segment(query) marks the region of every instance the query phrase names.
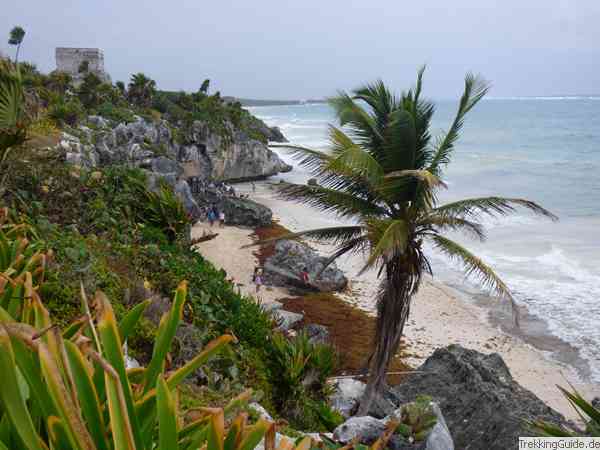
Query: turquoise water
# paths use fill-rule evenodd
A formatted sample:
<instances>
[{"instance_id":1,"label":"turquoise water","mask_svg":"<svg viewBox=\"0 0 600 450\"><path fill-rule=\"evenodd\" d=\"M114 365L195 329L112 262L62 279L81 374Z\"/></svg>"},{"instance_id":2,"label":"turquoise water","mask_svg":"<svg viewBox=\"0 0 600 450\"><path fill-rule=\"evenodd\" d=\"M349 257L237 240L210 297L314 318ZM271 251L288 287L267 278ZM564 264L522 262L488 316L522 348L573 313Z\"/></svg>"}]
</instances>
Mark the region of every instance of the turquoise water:
<instances>
[{"instance_id":1,"label":"turquoise water","mask_svg":"<svg viewBox=\"0 0 600 450\"><path fill-rule=\"evenodd\" d=\"M543 320L552 334L572 345L589 364L591 380L600 381L600 98L525 98L521 99L485 99L468 116L445 179L450 188L439 196L443 201L476 196L499 195L525 198L537 201L560 217L558 224L550 222L521 211L513 216L498 220L486 220L488 239L485 243L476 242L462 236L453 236L493 266L507 282L519 303L534 316ZM323 149L327 146L327 124L335 122L332 112L326 104L251 108L253 112L271 125L279 126L292 143ZM459 271L441 256L432 252L434 276L452 285L474 289L475 285L463 279ZM457 105L449 101L438 101L433 125L434 132L448 129ZM290 181L305 182L309 175L297 166L294 171L283 176ZM280 150L283 160L292 161Z\"/></svg>"}]
</instances>

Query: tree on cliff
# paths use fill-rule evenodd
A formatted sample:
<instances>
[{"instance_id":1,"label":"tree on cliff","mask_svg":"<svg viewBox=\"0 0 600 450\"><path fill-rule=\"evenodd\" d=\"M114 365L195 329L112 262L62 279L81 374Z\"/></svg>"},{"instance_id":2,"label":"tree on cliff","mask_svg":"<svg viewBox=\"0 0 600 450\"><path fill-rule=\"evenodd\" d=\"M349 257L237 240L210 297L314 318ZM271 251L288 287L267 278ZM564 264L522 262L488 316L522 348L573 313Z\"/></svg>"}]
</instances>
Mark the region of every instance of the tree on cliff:
<instances>
[{"instance_id":1,"label":"tree on cliff","mask_svg":"<svg viewBox=\"0 0 600 450\"><path fill-rule=\"evenodd\" d=\"M142 73L138 73L133 75L132 76L128 88L128 95L131 102L139 106L149 106L153 97L156 93L156 82Z\"/></svg>"},{"instance_id":2,"label":"tree on cliff","mask_svg":"<svg viewBox=\"0 0 600 450\"><path fill-rule=\"evenodd\" d=\"M415 87L397 97L380 81L353 91L352 95L342 93L329 101L344 129L331 126L329 131L330 149L325 152L294 146L290 147L298 161L311 171L318 182L318 186L286 185L280 190L283 196L338 215L354 224L305 231L281 237L305 236L336 244L336 250L332 255L330 261L352 252L363 252L367 259L362 271L375 268L381 281L378 295L375 345L369 361L370 371L367 388L360 406L359 415L367 414L375 394L384 383L388 364L397 352L410 309L412 296L418 291L423 273L432 273L423 243L427 242L450 258L462 264L467 274L475 277L486 287L516 306L507 286L488 265L461 245L443 234L448 231L462 231L481 240L485 240L485 232L478 220L483 216L505 215L514 212L518 206L553 219L557 218L536 203L524 199L493 197L466 199L443 205L438 204L437 190L446 187L442 180L443 170L449 162L466 115L488 91L488 84L478 77L467 75L456 115L448 132L436 138L431 137L430 122L434 113L434 105L421 97L423 69L420 69Z\"/></svg>"},{"instance_id":3,"label":"tree on cliff","mask_svg":"<svg viewBox=\"0 0 600 450\"><path fill-rule=\"evenodd\" d=\"M17 47L15 57L15 64L17 64L19 55L20 48L23 41L26 33L24 29L20 26L16 26L10 31L8 43Z\"/></svg>"},{"instance_id":4,"label":"tree on cliff","mask_svg":"<svg viewBox=\"0 0 600 450\"><path fill-rule=\"evenodd\" d=\"M207 95L208 93L209 88L210 84L210 80L209 79L205 79L202 84L199 90L200 93Z\"/></svg>"}]
</instances>

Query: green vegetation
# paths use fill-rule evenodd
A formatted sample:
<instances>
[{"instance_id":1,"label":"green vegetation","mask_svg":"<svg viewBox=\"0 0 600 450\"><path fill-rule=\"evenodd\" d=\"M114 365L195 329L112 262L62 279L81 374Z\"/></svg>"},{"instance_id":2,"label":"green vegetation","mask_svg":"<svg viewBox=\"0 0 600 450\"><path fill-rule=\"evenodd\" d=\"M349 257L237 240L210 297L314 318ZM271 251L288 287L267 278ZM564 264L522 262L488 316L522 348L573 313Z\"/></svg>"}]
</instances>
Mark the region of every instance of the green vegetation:
<instances>
[{"instance_id":1,"label":"green vegetation","mask_svg":"<svg viewBox=\"0 0 600 450\"><path fill-rule=\"evenodd\" d=\"M326 382L328 377L332 375L335 367L335 354L332 348L327 344L311 343L306 333L301 333L290 339L278 334L272 336L273 348L269 360L269 368L274 379L279 381L274 387L275 398L281 403L276 405L280 411L285 411L284 415L290 419L302 429L313 429L321 423L325 431L331 431L342 422L341 417L329 409L327 405L314 400L328 397L330 387Z\"/></svg>"},{"instance_id":2,"label":"green vegetation","mask_svg":"<svg viewBox=\"0 0 600 450\"><path fill-rule=\"evenodd\" d=\"M557 386L578 414L581 420L585 425L583 432L565 428L551 423L540 421L529 422L528 425L537 433L543 436L554 437L575 437L579 436L600 437L600 409L594 406L583 397L576 389L571 386L572 390L571 392L559 386Z\"/></svg>"},{"instance_id":3,"label":"green vegetation","mask_svg":"<svg viewBox=\"0 0 600 450\"><path fill-rule=\"evenodd\" d=\"M400 413L400 422L396 428L396 432L405 438L409 443L424 441L427 437L437 422L437 417L432 408L432 399L427 396L418 396L414 402L404 405Z\"/></svg>"},{"instance_id":4,"label":"green vegetation","mask_svg":"<svg viewBox=\"0 0 600 450\"><path fill-rule=\"evenodd\" d=\"M128 90L102 82L89 71L75 88L69 75L57 72L44 76L32 64L0 61L0 139L2 154L0 206L16 225L28 231L18 239L0 247L15 255L23 254L19 268L0 266L1 276L31 278L31 288L0 281L0 305L6 312L0 326L11 337L4 341L6 357L20 358L21 340L42 332L60 346L80 352L89 367L97 399L82 401L77 383L71 385L69 375L79 369L56 359L60 354L49 354L36 341L26 362L31 366L47 356L58 366L69 404L64 409L83 416L62 415L57 395L49 399L23 383L33 383L37 372L23 382L24 373L16 359L20 399L22 417L29 415L36 431L25 444L21 425L1 408L0 439L10 448L31 448L33 440L58 448L89 448L89 435L100 448L129 448L120 444L133 438L135 449L161 445L161 432L173 434L173 424L161 424L159 409L173 410L173 403L192 408L226 408L232 398L252 387L255 396L273 415L289 420L289 427L329 430L339 418L327 408L325 380L333 370L334 354L330 347L312 345L305 340L291 342L310 357L300 375L311 382L300 389L282 385L279 378L285 375L286 339L274 330L275 322L253 299L240 295L222 270L218 270L191 247L189 219L180 201L167 184L149 192L144 171L119 165L90 170L64 163L64 151L55 145L61 128L86 140L92 139L76 128L88 115L99 114L114 122L128 121L135 114L155 120L165 117L173 128L181 120L181 140L194 119L207 118L206 126L221 126L228 134L238 130L233 123L256 120L237 105L225 104L218 93L208 96L208 84L196 94L169 94L142 87L154 84L136 78L133 98L137 104L131 103ZM194 369L193 380L175 390L168 381L193 355L222 335L235 335L238 344L203 364L201 372ZM123 377L121 348L113 339L111 353L94 335L119 323L121 342L127 341L129 354L148 367ZM168 338L163 337L167 326L160 322L161 306L176 292L182 292L181 280L186 280L184 301L177 302L178 331L169 325ZM101 410L102 420L94 430L79 427L88 407ZM81 301L81 292L93 294L102 311L89 316ZM7 328L8 315L29 325L29 336ZM125 392L126 408L114 409L120 388ZM36 294L35 313L26 312L32 288ZM119 381L108 390L112 369L119 375ZM187 423L176 421L177 433L185 433ZM312 409L305 417L297 414L298 406ZM181 448L187 448L188 435L180 435ZM96 432L102 434L104 445L96 443ZM166 108L163 113L152 106L158 103ZM47 322L33 322L37 313ZM87 338L85 349L78 339ZM42 325L51 320L50 331ZM157 345L163 350L157 358ZM292 391L297 398L288 401ZM141 407L152 409L142 414ZM90 352L95 352L107 365Z\"/></svg>"},{"instance_id":5,"label":"green vegetation","mask_svg":"<svg viewBox=\"0 0 600 450\"><path fill-rule=\"evenodd\" d=\"M485 239L484 227L477 221L483 216L507 215L515 211L515 207L523 207L541 215L555 219L551 213L531 201L515 198L488 197L462 200L444 205L438 205L437 191L445 186L442 180L443 170L449 162L466 115L488 91L488 85L478 77L467 75L456 115L448 132L432 140L430 127L435 105L421 97L423 69L419 72L415 88L396 96L381 82L363 87L350 94L343 93L329 101L344 129L331 126L329 135L331 144L329 151L325 152L299 147L291 147L294 155L317 178L318 186L284 185L281 192L286 198L296 200L326 211L332 211L357 224L312 230L281 237L308 236L338 245L331 261L349 252L364 251L369 255L363 270L376 268L382 279L377 311L375 346L370 361L370 376L358 415L367 413L376 392L382 385L390 361L397 352L409 312L411 299L419 288L423 272L432 272L422 244L427 240L437 249L463 265L468 275L472 275L497 294L513 302L508 288L489 266L461 245L444 235L448 230L465 232L481 240Z\"/></svg>"}]
</instances>

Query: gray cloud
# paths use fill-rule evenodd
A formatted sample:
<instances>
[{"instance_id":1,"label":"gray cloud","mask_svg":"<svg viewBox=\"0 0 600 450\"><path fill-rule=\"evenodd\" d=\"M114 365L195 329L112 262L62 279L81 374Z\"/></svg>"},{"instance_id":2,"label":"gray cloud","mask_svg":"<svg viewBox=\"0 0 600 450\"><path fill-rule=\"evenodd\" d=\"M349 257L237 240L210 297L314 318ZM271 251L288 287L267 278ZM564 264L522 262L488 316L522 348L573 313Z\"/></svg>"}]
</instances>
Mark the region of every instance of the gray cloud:
<instances>
[{"instance_id":1,"label":"gray cloud","mask_svg":"<svg viewBox=\"0 0 600 450\"><path fill-rule=\"evenodd\" d=\"M494 83L494 96L586 94L600 93L600 3L596 0L472 0L403 2L387 0L305 0L301 2L267 0L203 2L198 0L146 1L20 0L3 5L0 28L6 36L13 25L21 25L28 31L21 54L47 72L54 68L54 47L59 46L101 47L105 53L106 65L114 80L127 80L132 72L142 71L157 80L160 88L196 90L204 78L212 78L214 87L229 95L262 98L303 98L324 96L378 78L383 79L399 90L411 85L418 65L429 64L426 89L429 96L442 97L456 96L466 70L480 72ZM3 38L0 47L4 53L12 52Z\"/></svg>"}]
</instances>

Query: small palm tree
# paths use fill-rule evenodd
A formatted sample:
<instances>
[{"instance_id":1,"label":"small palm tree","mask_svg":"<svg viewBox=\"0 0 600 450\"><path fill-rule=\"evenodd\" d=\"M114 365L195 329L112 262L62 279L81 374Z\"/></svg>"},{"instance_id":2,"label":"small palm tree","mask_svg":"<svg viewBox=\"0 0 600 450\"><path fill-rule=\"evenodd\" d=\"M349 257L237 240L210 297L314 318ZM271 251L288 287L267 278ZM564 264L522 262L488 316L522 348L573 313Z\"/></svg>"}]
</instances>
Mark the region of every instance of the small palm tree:
<instances>
[{"instance_id":1,"label":"small palm tree","mask_svg":"<svg viewBox=\"0 0 600 450\"><path fill-rule=\"evenodd\" d=\"M131 101L139 106L148 106L156 92L156 82L142 73L139 73L132 75L128 88L128 95Z\"/></svg>"},{"instance_id":2,"label":"small palm tree","mask_svg":"<svg viewBox=\"0 0 600 450\"><path fill-rule=\"evenodd\" d=\"M199 90L200 93L207 95L208 93L209 88L210 84L210 80L209 79L205 79L202 84Z\"/></svg>"},{"instance_id":3,"label":"small palm tree","mask_svg":"<svg viewBox=\"0 0 600 450\"><path fill-rule=\"evenodd\" d=\"M481 240L485 239L484 229L477 220L484 215L504 215L514 212L517 205L555 220L554 215L533 202L517 198L486 197L462 200L439 206L436 192L445 186L441 179L444 167L448 164L466 115L488 91L488 84L478 77L467 75L456 115L448 132L433 140L430 131L430 122L434 112L434 105L421 97L423 68L419 72L415 88L396 98L381 81L355 90L352 96L344 92L329 101L345 131L332 125L329 130L330 150L326 152L291 145L292 154L318 179L318 186L286 185L280 190L284 198L296 200L353 221L352 225L315 229L283 236L278 239L306 236L335 244L336 248L329 261L352 252L362 252L367 255L364 270L376 268L381 281L377 302L375 347L370 358L370 378L358 414L366 414L375 395L385 381L386 370L391 359L396 353L410 309L411 299L418 289L424 272L431 273L431 268L423 246L425 240L449 257L462 263L467 273L474 276L498 295L515 304L508 288L489 266L461 245L445 236L445 231L464 231Z\"/></svg>"},{"instance_id":4,"label":"small palm tree","mask_svg":"<svg viewBox=\"0 0 600 450\"><path fill-rule=\"evenodd\" d=\"M23 41L26 33L24 29L20 26L16 26L10 31L8 43L17 47L16 51L15 60L15 66L18 62L20 48Z\"/></svg>"}]
</instances>

